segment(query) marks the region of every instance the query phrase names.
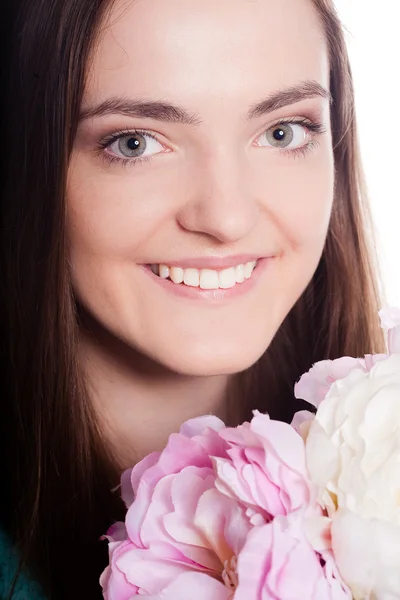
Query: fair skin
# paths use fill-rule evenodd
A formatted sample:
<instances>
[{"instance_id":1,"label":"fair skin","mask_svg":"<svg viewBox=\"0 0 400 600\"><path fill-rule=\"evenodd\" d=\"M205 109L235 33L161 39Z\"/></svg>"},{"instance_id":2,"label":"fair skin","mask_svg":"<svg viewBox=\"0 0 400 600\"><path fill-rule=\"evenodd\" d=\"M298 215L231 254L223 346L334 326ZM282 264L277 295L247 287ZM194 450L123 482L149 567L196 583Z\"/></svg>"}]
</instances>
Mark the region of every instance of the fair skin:
<instances>
[{"instance_id":1,"label":"fair skin","mask_svg":"<svg viewBox=\"0 0 400 600\"><path fill-rule=\"evenodd\" d=\"M86 314L86 327L82 328L81 355L94 405L123 466L164 445L168 435L186 419L209 412L234 421L227 408L226 389L230 376L251 366L264 353L281 324L313 276L322 253L333 201L334 169L330 122L329 80L329 62L322 28L310 0L137 0L133 2L117 1L112 7L95 46L82 106L83 118L79 126L69 172L67 203L71 269L75 293ZM288 105L254 107L277 93L303 84L303 96L291 97ZM148 112L151 101L182 107L188 120L160 109ZM147 112L132 113L132 106L118 107L116 100L147 102ZM232 267L258 261L243 283L243 266L232 272ZM187 283L174 283L170 277L180 278L179 267L195 269L184 273ZM97 106L108 102L107 110L95 111ZM137 156L151 160L134 163ZM321 131L308 129L317 122Z\"/></svg>"}]
</instances>

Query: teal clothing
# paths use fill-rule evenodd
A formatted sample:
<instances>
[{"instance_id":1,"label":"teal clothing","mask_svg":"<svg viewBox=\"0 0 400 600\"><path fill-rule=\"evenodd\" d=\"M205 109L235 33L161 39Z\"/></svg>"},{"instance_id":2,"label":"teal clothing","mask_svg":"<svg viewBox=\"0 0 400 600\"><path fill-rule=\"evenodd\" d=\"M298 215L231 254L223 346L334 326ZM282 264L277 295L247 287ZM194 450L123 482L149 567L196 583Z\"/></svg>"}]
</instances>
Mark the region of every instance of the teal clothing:
<instances>
[{"instance_id":1,"label":"teal clothing","mask_svg":"<svg viewBox=\"0 0 400 600\"><path fill-rule=\"evenodd\" d=\"M10 591L14 578L16 572L18 568L18 556L9 538L0 527L0 600L8 600ZM17 581L14 592L12 596L12 600L45 600L45 596L41 593L40 586L25 573L21 573Z\"/></svg>"}]
</instances>

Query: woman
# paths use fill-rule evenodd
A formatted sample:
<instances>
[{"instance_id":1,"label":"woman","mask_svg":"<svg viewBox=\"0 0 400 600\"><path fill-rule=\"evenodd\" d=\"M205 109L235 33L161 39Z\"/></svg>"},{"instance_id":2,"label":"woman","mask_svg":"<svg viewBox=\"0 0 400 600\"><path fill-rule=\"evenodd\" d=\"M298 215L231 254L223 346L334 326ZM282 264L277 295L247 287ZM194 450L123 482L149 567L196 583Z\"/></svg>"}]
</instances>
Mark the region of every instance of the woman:
<instances>
[{"instance_id":1,"label":"woman","mask_svg":"<svg viewBox=\"0 0 400 600\"><path fill-rule=\"evenodd\" d=\"M214 412L230 424L239 424L256 408L288 421L300 405L293 397L294 382L317 360L380 351L382 342L377 316L379 305L369 219L356 140L352 80L341 27L330 0L220 0L149 0L138 2L95 0L28 0L20 4L14 23L5 115L3 231L4 404L2 442L11 458L3 461L2 528L21 558L25 572L15 586L24 586L26 573L38 581L47 598L99 598L99 576L107 561L107 546L98 539L124 513L116 488L122 470L151 451L163 447L169 434L189 417Z\"/></svg>"}]
</instances>

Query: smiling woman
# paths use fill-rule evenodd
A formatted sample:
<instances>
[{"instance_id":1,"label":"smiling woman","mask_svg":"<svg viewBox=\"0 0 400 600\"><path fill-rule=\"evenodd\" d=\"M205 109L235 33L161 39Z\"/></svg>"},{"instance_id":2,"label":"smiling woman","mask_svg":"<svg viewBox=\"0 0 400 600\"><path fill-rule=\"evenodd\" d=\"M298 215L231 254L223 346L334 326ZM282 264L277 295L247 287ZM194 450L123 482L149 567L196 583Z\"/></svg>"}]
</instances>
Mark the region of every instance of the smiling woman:
<instances>
[{"instance_id":1,"label":"smiling woman","mask_svg":"<svg viewBox=\"0 0 400 600\"><path fill-rule=\"evenodd\" d=\"M318 360L379 351L383 342L375 315L379 305L374 257L369 245L370 226L357 149L352 82L341 27L330 0L221 0L216 10L215 0L29 0L16 2L17 13L10 28L12 53L6 92L8 106L3 145L7 148L2 221L4 378L6 389L3 411L7 425L0 438L12 458L5 479L1 524L20 552L21 559L51 599L76 598L76 580L82 599L101 595L98 579L107 559L107 548L97 539L124 511L115 488L122 470L165 444L167 436L192 416L213 413L234 426L250 416L254 408L288 421L300 406L293 394L293 383Z\"/></svg>"}]
</instances>

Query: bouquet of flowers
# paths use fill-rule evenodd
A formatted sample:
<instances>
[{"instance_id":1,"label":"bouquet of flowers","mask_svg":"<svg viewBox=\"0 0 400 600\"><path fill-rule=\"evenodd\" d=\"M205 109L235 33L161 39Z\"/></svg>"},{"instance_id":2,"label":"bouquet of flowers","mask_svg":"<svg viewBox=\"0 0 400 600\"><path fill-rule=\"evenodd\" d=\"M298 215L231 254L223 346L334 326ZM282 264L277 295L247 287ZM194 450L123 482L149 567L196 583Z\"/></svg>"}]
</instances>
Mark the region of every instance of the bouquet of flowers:
<instances>
[{"instance_id":1,"label":"bouquet of flowers","mask_svg":"<svg viewBox=\"0 0 400 600\"><path fill-rule=\"evenodd\" d=\"M319 362L295 385L295 395L315 406L316 414L305 411L296 414L291 425L271 419L255 410L253 419L235 428L226 427L218 418L211 416L200 417L184 423L179 432L171 435L165 450L151 454L122 476L122 494L127 507L125 523L115 524L108 532L110 563L101 578L104 598L108 600L131 600L138 595L154 600L315 600L400 600L400 310L389 308L380 313L382 325L388 332L388 354Z\"/></svg>"}]
</instances>

